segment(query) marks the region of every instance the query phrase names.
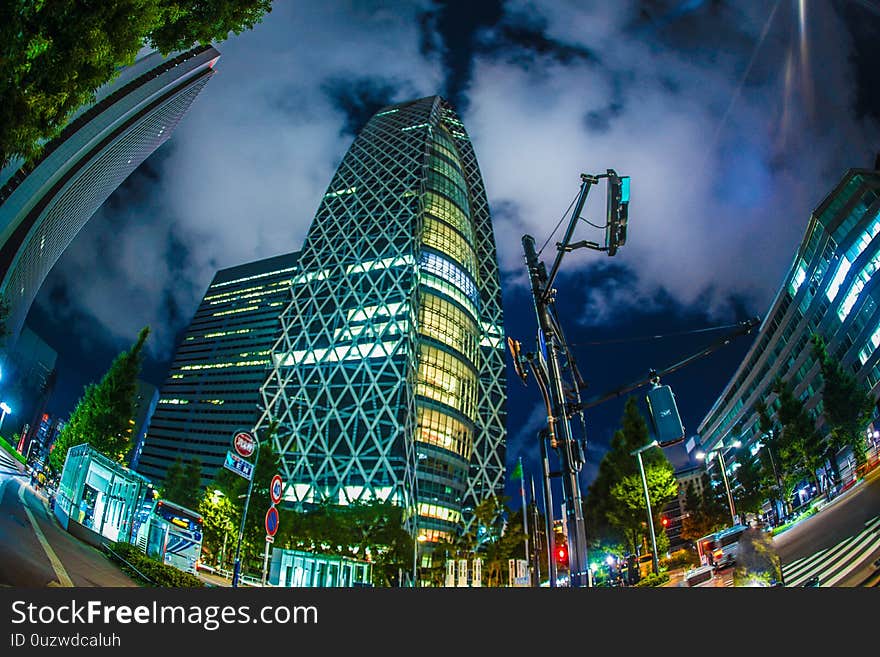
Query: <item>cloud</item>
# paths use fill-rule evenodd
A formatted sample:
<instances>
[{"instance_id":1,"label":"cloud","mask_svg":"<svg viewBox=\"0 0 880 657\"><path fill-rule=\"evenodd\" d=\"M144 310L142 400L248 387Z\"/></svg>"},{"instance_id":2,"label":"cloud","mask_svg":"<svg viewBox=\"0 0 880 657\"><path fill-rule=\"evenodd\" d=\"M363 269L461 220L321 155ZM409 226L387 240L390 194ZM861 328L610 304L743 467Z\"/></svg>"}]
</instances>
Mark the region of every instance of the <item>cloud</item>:
<instances>
[{"instance_id":1,"label":"cloud","mask_svg":"<svg viewBox=\"0 0 880 657\"><path fill-rule=\"evenodd\" d=\"M603 173L608 167L633 178L628 242L614 259L638 274L629 305L613 287L614 307L624 310L663 290L681 304L707 303L711 311L726 314L730 295L745 297L762 311L778 287L803 234L810 213L849 167L868 166L878 133L877 125L855 117L850 37L841 19L828 7L816 7L807 31L810 46L804 51L789 8L784 2L768 27L769 5L747 9L724 3L691 3L671 20L647 16L637 3L511 3L508 20L544 25L543 41L598 54L599 64L587 58L562 60L549 49L523 68L515 45L478 56L470 89L470 109L464 119L474 141L492 205L516 209L494 218L502 268L514 274L522 267L520 237L524 228L541 246L580 187L579 173ZM609 266L608 258L595 252L579 251L566 256L563 273ZM583 217L604 224L604 184L592 191ZM575 239L604 240L601 232L579 223ZM542 257L551 260L558 231ZM588 304L601 302L592 291ZM750 76L742 77L751 60Z\"/></svg>"}]
</instances>

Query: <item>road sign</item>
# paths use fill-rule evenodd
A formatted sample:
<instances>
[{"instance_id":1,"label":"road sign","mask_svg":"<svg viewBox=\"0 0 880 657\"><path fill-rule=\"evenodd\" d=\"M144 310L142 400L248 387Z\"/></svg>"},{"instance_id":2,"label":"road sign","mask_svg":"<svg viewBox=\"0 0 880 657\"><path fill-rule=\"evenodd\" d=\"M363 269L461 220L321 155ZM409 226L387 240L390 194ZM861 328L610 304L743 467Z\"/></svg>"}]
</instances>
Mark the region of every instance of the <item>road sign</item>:
<instances>
[{"instance_id":1,"label":"road sign","mask_svg":"<svg viewBox=\"0 0 880 657\"><path fill-rule=\"evenodd\" d=\"M265 538L266 542L269 543L273 543L274 541L274 537L270 535L267 535Z\"/></svg>"},{"instance_id":2,"label":"road sign","mask_svg":"<svg viewBox=\"0 0 880 657\"><path fill-rule=\"evenodd\" d=\"M233 445L237 453L244 458L248 458L254 453L256 445L256 440L252 434L245 431L234 433L233 440Z\"/></svg>"},{"instance_id":3,"label":"road sign","mask_svg":"<svg viewBox=\"0 0 880 657\"><path fill-rule=\"evenodd\" d=\"M243 459L231 451L227 451L224 467L238 474L247 480L250 480L252 476L254 467L251 463Z\"/></svg>"},{"instance_id":4,"label":"road sign","mask_svg":"<svg viewBox=\"0 0 880 657\"><path fill-rule=\"evenodd\" d=\"M278 529L279 519L277 508L273 506L268 509L265 520L265 527L267 535L274 536Z\"/></svg>"},{"instance_id":5,"label":"road sign","mask_svg":"<svg viewBox=\"0 0 880 657\"><path fill-rule=\"evenodd\" d=\"M270 498L273 504L278 504L281 500L283 483L280 475L276 474L272 479L270 485Z\"/></svg>"}]
</instances>

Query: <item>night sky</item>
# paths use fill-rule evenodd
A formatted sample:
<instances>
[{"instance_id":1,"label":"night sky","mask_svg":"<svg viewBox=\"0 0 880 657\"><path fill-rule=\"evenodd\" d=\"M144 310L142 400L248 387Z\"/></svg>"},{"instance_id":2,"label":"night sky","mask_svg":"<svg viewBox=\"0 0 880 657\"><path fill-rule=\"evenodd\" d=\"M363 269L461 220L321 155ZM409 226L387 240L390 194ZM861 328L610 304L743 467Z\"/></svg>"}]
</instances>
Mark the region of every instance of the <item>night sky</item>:
<instances>
[{"instance_id":1,"label":"night sky","mask_svg":"<svg viewBox=\"0 0 880 657\"><path fill-rule=\"evenodd\" d=\"M803 236L810 213L849 168L870 167L880 147L880 9L871 0L744 2L710 1L356 2L291 3L279 1L261 25L218 45L222 54L215 74L172 137L126 181L90 221L47 278L27 322L59 352L59 384L49 411L69 413L86 383L99 379L116 353L132 343L143 324L153 329L142 377L160 386L177 344L216 270L299 249L330 178L359 129L383 105L440 93L456 105L474 144L492 210L503 280L506 332L533 350L536 326L520 239L533 234L549 268L563 229L550 236L579 190L581 172L599 174L610 168L633 179L627 244L613 257L584 249L565 255L558 283L558 312L592 396L645 377L650 368L662 369L701 349L728 330L680 333L723 326L766 312ZM674 389L687 434L692 435L753 341L750 335L663 379ZM536 432L546 420L537 387L522 385L509 366L508 466L522 455L527 475L538 473ZM588 411L589 461L583 472L584 486L592 480L623 410L624 397ZM594 187L582 217L604 223L605 184ZM603 232L580 222L573 240L603 241ZM629 340L670 334L669 338Z\"/></svg>"}]
</instances>

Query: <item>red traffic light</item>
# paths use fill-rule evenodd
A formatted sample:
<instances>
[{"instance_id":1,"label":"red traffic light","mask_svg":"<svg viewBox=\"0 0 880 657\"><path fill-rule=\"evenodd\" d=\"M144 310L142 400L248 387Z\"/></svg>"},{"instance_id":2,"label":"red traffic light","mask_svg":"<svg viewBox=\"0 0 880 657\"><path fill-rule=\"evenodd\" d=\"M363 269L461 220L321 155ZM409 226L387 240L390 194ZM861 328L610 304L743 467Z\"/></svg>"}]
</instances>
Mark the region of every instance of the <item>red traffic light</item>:
<instances>
[{"instance_id":1,"label":"red traffic light","mask_svg":"<svg viewBox=\"0 0 880 657\"><path fill-rule=\"evenodd\" d=\"M669 518L663 517L661 520L662 525L665 527L667 527L669 522L668 519Z\"/></svg>"},{"instance_id":2,"label":"red traffic light","mask_svg":"<svg viewBox=\"0 0 880 657\"><path fill-rule=\"evenodd\" d=\"M558 546L556 553L557 561L561 563L567 563L568 559L567 546Z\"/></svg>"}]
</instances>

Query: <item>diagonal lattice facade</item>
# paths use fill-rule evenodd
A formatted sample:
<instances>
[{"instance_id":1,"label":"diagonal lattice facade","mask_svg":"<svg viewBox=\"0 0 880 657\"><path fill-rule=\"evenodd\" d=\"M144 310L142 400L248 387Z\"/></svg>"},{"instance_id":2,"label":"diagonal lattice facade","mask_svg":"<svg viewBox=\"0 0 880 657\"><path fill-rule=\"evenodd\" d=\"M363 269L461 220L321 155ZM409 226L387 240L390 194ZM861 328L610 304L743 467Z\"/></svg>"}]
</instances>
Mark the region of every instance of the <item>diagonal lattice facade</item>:
<instances>
[{"instance_id":1,"label":"diagonal lattice facade","mask_svg":"<svg viewBox=\"0 0 880 657\"><path fill-rule=\"evenodd\" d=\"M451 538L471 521L473 508L486 497L500 495L503 490L506 392L502 307L495 245L485 191L471 143L452 106L437 96L385 108L372 118L354 142L333 177L306 238L292 285L292 301L281 317L282 330L272 354L274 366L262 390L264 412L257 430L277 422L276 447L283 456L285 499L295 504L383 499L405 506L418 521L418 530L429 542Z\"/></svg>"}]
</instances>

